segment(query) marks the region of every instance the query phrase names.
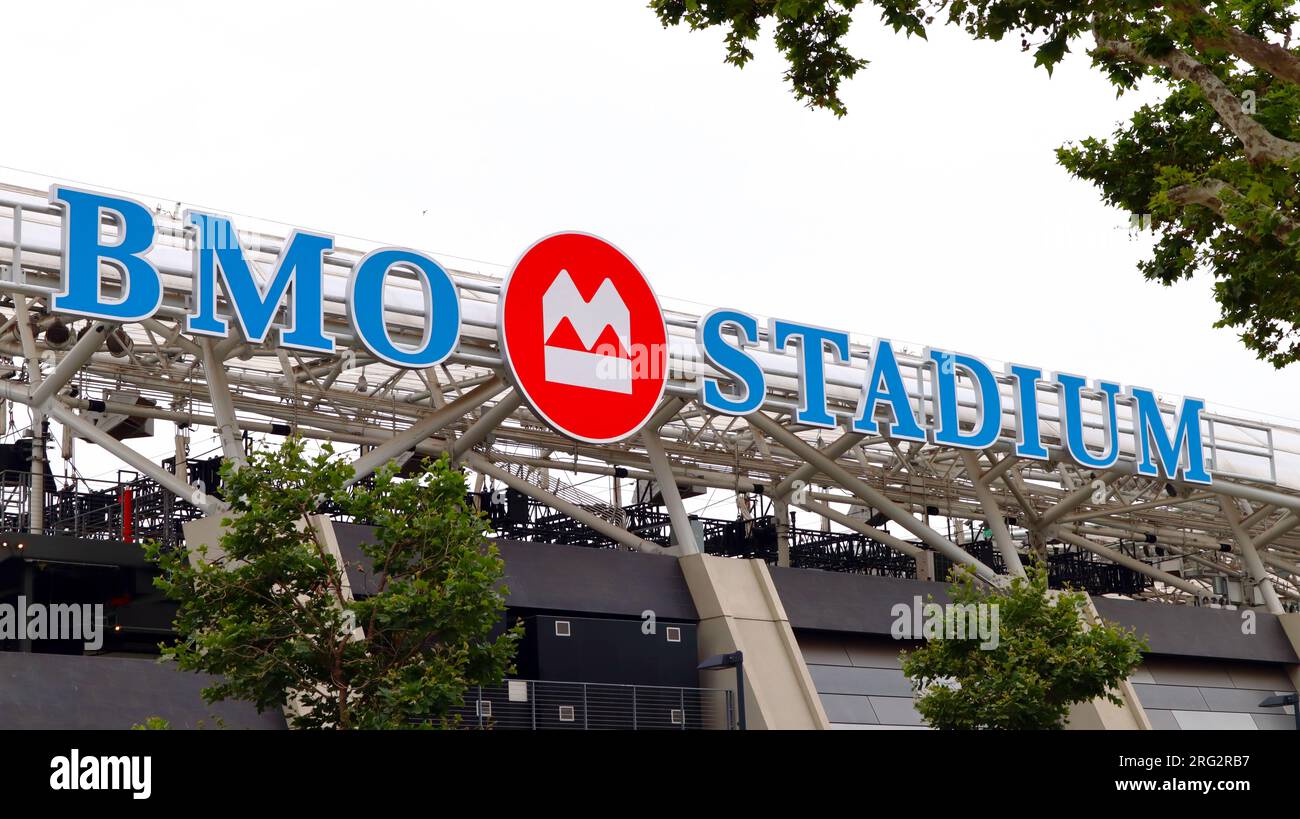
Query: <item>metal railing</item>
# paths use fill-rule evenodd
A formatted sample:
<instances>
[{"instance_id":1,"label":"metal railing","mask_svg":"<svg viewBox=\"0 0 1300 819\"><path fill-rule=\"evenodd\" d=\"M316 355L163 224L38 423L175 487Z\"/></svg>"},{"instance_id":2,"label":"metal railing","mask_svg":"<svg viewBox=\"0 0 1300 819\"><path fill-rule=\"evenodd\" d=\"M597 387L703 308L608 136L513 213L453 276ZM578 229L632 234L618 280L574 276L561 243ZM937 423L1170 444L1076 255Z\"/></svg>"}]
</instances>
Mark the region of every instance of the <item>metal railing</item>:
<instances>
[{"instance_id":1,"label":"metal railing","mask_svg":"<svg viewBox=\"0 0 1300 819\"><path fill-rule=\"evenodd\" d=\"M46 474L41 477L40 507L43 514L42 534L67 536L96 540L136 540L157 539L171 546L180 542L180 523L202 515L200 510L149 479L126 472L118 481L95 480ZM0 475L0 528L6 531L33 532L33 477L27 472L4 471Z\"/></svg>"},{"instance_id":2,"label":"metal railing","mask_svg":"<svg viewBox=\"0 0 1300 819\"><path fill-rule=\"evenodd\" d=\"M732 690L525 680L508 680L498 685L474 687L469 690L464 704L453 710L451 716L461 728L490 730L732 730L736 725Z\"/></svg>"},{"instance_id":3,"label":"metal railing","mask_svg":"<svg viewBox=\"0 0 1300 819\"><path fill-rule=\"evenodd\" d=\"M546 471L520 463L507 461L501 464L508 472L613 524L622 527L626 527L626 515L623 509L609 504L599 498L571 485Z\"/></svg>"}]
</instances>

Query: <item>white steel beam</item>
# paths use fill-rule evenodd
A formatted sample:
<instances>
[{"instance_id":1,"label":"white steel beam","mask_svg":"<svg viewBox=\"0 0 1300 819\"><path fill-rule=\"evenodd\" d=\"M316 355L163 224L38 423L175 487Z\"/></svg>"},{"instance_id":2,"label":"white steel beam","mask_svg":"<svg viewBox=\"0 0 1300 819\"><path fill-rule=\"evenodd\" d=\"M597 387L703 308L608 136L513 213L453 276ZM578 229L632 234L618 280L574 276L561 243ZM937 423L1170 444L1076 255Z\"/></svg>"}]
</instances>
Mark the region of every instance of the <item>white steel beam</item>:
<instances>
[{"instance_id":1,"label":"white steel beam","mask_svg":"<svg viewBox=\"0 0 1300 819\"><path fill-rule=\"evenodd\" d=\"M777 565L787 567L791 566L790 545L790 524L789 497L795 483L812 477L818 470L813 463L805 463L781 480L772 490L771 494L776 531L777 549ZM829 459L836 460L850 450L866 437L859 433L845 432L837 439L825 447L822 451Z\"/></svg>"},{"instance_id":2,"label":"white steel beam","mask_svg":"<svg viewBox=\"0 0 1300 819\"><path fill-rule=\"evenodd\" d=\"M1106 559L1199 597L1207 596L1208 590L1200 585L1155 568L1142 561L1101 545L1064 528L1055 528L1049 535L1092 552Z\"/></svg>"},{"instance_id":3,"label":"white steel beam","mask_svg":"<svg viewBox=\"0 0 1300 819\"><path fill-rule=\"evenodd\" d=\"M971 567L978 576L990 583L1000 585L1005 582L996 572L924 524L877 490L845 470L814 447L760 411L747 416L751 424L795 454L816 465L818 469L836 481L842 486L914 534L955 563Z\"/></svg>"},{"instance_id":4,"label":"white steel beam","mask_svg":"<svg viewBox=\"0 0 1300 819\"><path fill-rule=\"evenodd\" d=\"M1214 482L1213 491L1219 494L1243 499L1255 503L1263 503L1287 509L1295 513L1300 513L1300 497L1284 494L1279 492L1241 484L1237 484L1227 480L1218 479Z\"/></svg>"},{"instance_id":5,"label":"white steel beam","mask_svg":"<svg viewBox=\"0 0 1300 819\"><path fill-rule=\"evenodd\" d=\"M1233 502L1220 496L1220 504L1233 536L1254 582L1261 592L1268 610L1274 614L1284 614L1285 609L1281 602L1253 541L1242 525L1241 515Z\"/></svg>"},{"instance_id":6,"label":"white steel beam","mask_svg":"<svg viewBox=\"0 0 1300 819\"><path fill-rule=\"evenodd\" d=\"M45 455L43 436L44 418L38 407L32 405L29 398L25 401L31 409L32 452L30 481L29 528L33 534L44 534L44 489ZM15 308L14 316L17 323L27 370L30 390L39 390L42 384L39 355L36 346L27 299L23 294L15 293L13 297ZM18 280L20 271L16 271L14 278Z\"/></svg>"},{"instance_id":7,"label":"white steel beam","mask_svg":"<svg viewBox=\"0 0 1300 819\"><path fill-rule=\"evenodd\" d=\"M1128 514L1132 512L1178 506L1193 503L1198 503L1215 497L1214 493L1194 493L1186 497L1166 497L1151 501L1119 506L1100 510L1069 515L1060 519L1060 523L1071 523Z\"/></svg>"},{"instance_id":8,"label":"white steel beam","mask_svg":"<svg viewBox=\"0 0 1300 819\"><path fill-rule=\"evenodd\" d=\"M981 479L986 485L990 485L994 481L1006 473L1008 469L1016 465L1019 461L1018 457L1013 454L1007 454L992 464L989 469L983 471ZM993 456L991 452L986 451L986 456L992 460Z\"/></svg>"},{"instance_id":9,"label":"white steel beam","mask_svg":"<svg viewBox=\"0 0 1300 819\"><path fill-rule=\"evenodd\" d=\"M1030 528L1034 529L1038 526L1039 514L1032 502L1021 480L1020 470L1016 464L1012 464L1007 471L1000 475L1000 479L1015 499ZM1005 456L1003 462L1007 461L1011 456Z\"/></svg>"},{"instance_id":10,"label":"white steel beam","mask_svg":"<svg viewBox=\"0 0 1300 819\"><path fill-rule=\"evenodd\" d=\"M1009 574L1024 577L1026 574L997 499L988 485L985 475L981 472L978 454L969 450L962 450L960 454L973 488L985 513L985 520L993 534L994 538Z\"/></svg>"},{"instance_id":11,"label":"white steel beam","mask_svg":"<svg viewBox=\"0 0 1300 819\"><path fill-rule=\"evenodd\" d=\"M103 322L96 322L78 340L58 364L48 378L44 378L35 388L32 393L32 404L39 408L44 408L51 398L70 381L102 345L113 325Z\"/></svg>"},{"instance_id":12,"label":"white steel beam","mask_svg":"<svg viewBox=\"0 0 1300 819\"><path fill-rule=\"evenodd\" d=\"M1088 501L1094 492L1091 482L1089 482L1071 492L1056 504L1045 511L1039 518L1037 525L1042 528L1049 527L1070 511ZM1113 470L1103 473L1094 480L1099 479L1107 484L1107 491L1111 489L1109 485L1112 479L1118 475L1117 471Z\"/></svg>"},{"instance_id":13,"label":"white steel beam","mask_svg":"<svg viewBox=\"0 0 1300 819\"><path fill-rule=\"evenodd\" d=\"M436 410L359 458L353 463L354 473L345 485L350 486L363 479L390 461L410 450L446 426L485 403L505 387L500 377L495 377Z\"/></svg>"},{"instance_id":14,"label":"white steel beam","mask_svg":"<svg viewBox=\"0 0 1300 819\"><path fill-rule=\"evenodd\" d=\"M917 560L924 559L925 550L898 538L839 511L828 505L811 500L805 500L800 506L806 510L837 522L867 537L890 547L899 552Z\"/></svg>"},{"instance_id":15,"label":"white steel beam","mask_svg":"<svg viewBox=\"0 0 1300 819\"><path fill-rule=\"evenodd\" d=\"M647 428L642 431L640 438L648 456L665 505L668 510L675 539L684 554L696 554L701 551L679 492L673 469L659 436L658 428Z\"/></svg>"},{"instance_id":16,"label":"white steel beam","mask_svg":"<svg viewBox=\"0 0 1300 819\"><path fill-rule=\"evenodd\" d=\"M784 497L792 491L793 485L796 481L806 480L816 474L818 470L812 463L806 463L799 467L778 483L772 490L772 497ZM846 432L821 450L826 457L836 460L851 450L854 446L865 438L864 434L853 432Z\"/></svg>"},{"instance_id":17,"label":"white steel beam","mask_svg":"<svg viewBox=\"0 0 1300 819\"><path fill-rule=\"evenodd\" d=\"M79 435L99 445L181 498L193 502L195 489L122 442L114 438L80 416L75 411L59 402L51 402L48 408L49 414L61 423L69 426ZM221 504L214 498L206 496L198 504L212 514L221 510Z\"/></svg>"},{"instance_id":18,"label":"white steel beam","mask_svg":"<svg viewBox=\"0 0 1300 819\"><path fill-rule=\"evenodd\" d=\"M473 470L487 475L526 495L571 517L603 535L625 546L643 552L662 554L664 550L660 545L644 539L608 522L586 510L559 497L497 466L477 452L472 451L465 453L465 461Z\"/></svg>"},{"instance_id":19,"label":"white steel beam","mask_svg":"<svg viewBox=\"0 0 1300 819\"><path fill-rule=\"evenodd\" d=\"M522 404L522 398L518 391L512 390L501 397L495 405L484 412L482 416L471 424L464 434L454 441L449 449L451 460L458 460L475 445L487 437Z\"/></svg>"},{"instance_id":20,"label":"white steel beam","mask_svg":"<svg viewBox=\"0 0 1300 819\"><path fill-rule=\"evenodd\" d=\"M777 549L777 565L783 567L791 567L790 532L790 509L786 497L772 497L772 503Z\"/></svg>"},{"instance_id":21,"label":"white steel beam","mask_svg":"<svg viewBox=\"0 0 1300 819\"><path fill-rule=\"evenodd\" d=\"M1293 512L1288 512L1284 517L1280 519L1272 526L1254 538L1255 546L1264 547L1297 527L1300 523L1300 516Z\"/></svg>"},{"instance_id":22,"label":"white steel beam","mask_svg":"<svg viewBox=\"0 0 1300 819\"><path fill-rule=\"evenodd\" d=\"M231 462L235 468L243 465L246 460L241 443L237 421L231 400L231 392L225 370L224 361L216 354L212 338L204 337L200 343L203 354L203 367L214 416L217 422L217 432L221 442L224 457Z\"/></svg>"}]
</instances>

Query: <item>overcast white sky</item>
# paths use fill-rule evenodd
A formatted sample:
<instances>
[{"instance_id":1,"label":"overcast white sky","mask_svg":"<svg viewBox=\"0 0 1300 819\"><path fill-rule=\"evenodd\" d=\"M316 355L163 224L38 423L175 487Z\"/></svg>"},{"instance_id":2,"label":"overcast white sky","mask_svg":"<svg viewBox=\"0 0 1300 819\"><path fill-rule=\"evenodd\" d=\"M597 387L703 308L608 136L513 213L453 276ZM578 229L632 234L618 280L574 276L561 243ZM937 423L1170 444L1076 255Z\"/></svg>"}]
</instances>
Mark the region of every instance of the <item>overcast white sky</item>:
<instances>
[{"instance_id":1,"label":"overcast white sky","mask_svg":"<svg viewBox=\"0 0 1300 819\"><path fill-rule=\"evenodd\" d=\"M745 71L722 64L721 34L663 30L642 2L370 3L24 3L5 6L5 64L11 68L0 164L135 192L428 250L462 266L496 273L539 237L564 228L605 235L635 259L661 295L784 317L1202 397L1216 404L1293 417L1300 368L1279 373L1246 352L1231 331L1210 328L1217 314L1208 277L1169 290L1144 281L1134 267L1148 243L1129 234L1127 216L1101 206L1096 191L1056 166L1052 150L1065 140L1109 133L1133 106L1075 56L1050 79L1010 42L973 44L957 31L937 32L930 42L909 41L879 26L869 10L858 16L855 42L873 64L844 90L851 114L843 120L799 106L781 79L783 64L766 42Z\"/></svg>"}]
</instances>

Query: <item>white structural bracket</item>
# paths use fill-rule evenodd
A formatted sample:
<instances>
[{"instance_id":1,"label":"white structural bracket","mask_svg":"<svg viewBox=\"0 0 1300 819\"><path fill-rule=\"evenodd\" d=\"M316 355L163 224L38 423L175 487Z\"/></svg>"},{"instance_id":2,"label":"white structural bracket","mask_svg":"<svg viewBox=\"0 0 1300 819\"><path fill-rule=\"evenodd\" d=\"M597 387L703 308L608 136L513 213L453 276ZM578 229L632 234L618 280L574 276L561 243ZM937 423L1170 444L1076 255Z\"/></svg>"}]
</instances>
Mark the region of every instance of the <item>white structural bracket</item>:
<instances>
[{"instance_id":1,"label":"white structural bracket","mask_svg":"<svg viewBox=\"0 0 1300 819\"><path fill-rule=\"evenodd\" d=\"M1025 576L1024 569L997 499L987 484L988 477L981 472L978 454L969 450L961 450L961 456L976 495L985 511L985 520L992 533L1009 573L1021 577Z\"/></svg>"},{"instance_id":2,"label":"white structural bracket","mask_svg":"<svg viewBox=\"0 0 1300 819\"><path fill-rule=\"evenodd\" d=\"M1223 513L1252 578L1259 589L1270 613L1283 614L1285 610L1276 591L1251 537L1242 525L1241 516L1233 502L1221 496L1219 500Z\"/></svg>"},{"instance_id":3,"label":"white structural bracket","mask_svg":"<svg viewBox=\"0 0 1300 819\"><path fill-rule=\"evenodd\" d=\"M906 510L828 458L819 450L761 412L756 412L747 417L750 423L796 455L816 465L818 469L837 481L845 488L911 532L953 562L972 568L979 577L992 584L1003 585L1006 581L992 569L918 520Z\"/></svg>"},{"instance_id":4,"label":"white structural bracket","mask_svg":"<svg viewBox=\"0 0 1300 819\"><path fill-rule=\"evenodd\" d=\"M346 485L350 486L363 479L385 464L413 448L446 426L485 403L505 387L499 376L491 379L441 407L359 458L354 463L354 474Z\"/></svg>"},{"instance_id":5,"label":"white structural bracket","mask_svg":"<svg viewBox=\"0 0 1300 819\"><path fill-rule=\"evenodd\" d=\"M477 452L470 451L465 454L465 461L474 470L500 481L510 487L573 518L601 534L623 545L639 551L659 554L663 553L662 546L639 537L602 519L596 515L549 492L497 466Z\"/></svg>"}]
</instances>

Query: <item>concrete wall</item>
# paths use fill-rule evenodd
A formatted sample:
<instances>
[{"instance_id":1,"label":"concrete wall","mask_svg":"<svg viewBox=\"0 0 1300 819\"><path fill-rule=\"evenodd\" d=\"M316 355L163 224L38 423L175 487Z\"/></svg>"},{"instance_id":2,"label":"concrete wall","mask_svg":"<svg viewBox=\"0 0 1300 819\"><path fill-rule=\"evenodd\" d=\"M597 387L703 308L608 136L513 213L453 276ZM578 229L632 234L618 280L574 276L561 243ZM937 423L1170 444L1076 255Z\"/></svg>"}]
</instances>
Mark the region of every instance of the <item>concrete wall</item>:
<instances>
[{"instance_id":1,"label":"concrete wall","mask_svg":"<svg viewBox=\"0 0 1300 819\"><path fill-rule=\"evenodd\" d=\"M788 619L764 562L757 560L743 560L695 554L678 560L699 616L698 644L701 658L740 650L744 657L746 724L749 728L786 729L819 729L828 727L828 721ZM701 686L717 688L734 687L735 671L702 672Z\"/></svg>"},{"instance_id":2,"label":"concrete wall","mask_svg":"<svg viewBox=\"0 0 1300 819\"><path fill-rule=\"evenodd\" d=\"M173 666L154 659L0 652L0 729L128 729L155 716L168 720L174 728L280 729L286 726L279 712L258 713L251 704L239 702L206 705L198 692L214 680L210 676L178 671Z\"/></svg>"},{"instance_id":3,"label":"concrete wall","mask_svg":"<svg viewBox=\"0 0 1300 819\"><path fill-rule=\"evenodd\" d=\"M798 641L832 729L847 730L890 729L929 729L913 706L910 681L902 674L899 652L911 644L884 638L800 632Z\"/></svg>"},{"instance_id":4,"label":"concrete wall","mask_svg":"<svg viewBox=\"0 0 1300 819\"><path fill-rule=\"evenodd\" d=\"M1284 669L1272 664L1184 657L1168 657L1150 656L1130 679L1155 730L1219 729L1252 730L1295 729L1293 708L1261 708L1257 704L1268 696L1279 693L1291 693L1293 689Z\"/></svg>"}]
</instances>

